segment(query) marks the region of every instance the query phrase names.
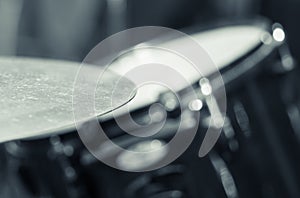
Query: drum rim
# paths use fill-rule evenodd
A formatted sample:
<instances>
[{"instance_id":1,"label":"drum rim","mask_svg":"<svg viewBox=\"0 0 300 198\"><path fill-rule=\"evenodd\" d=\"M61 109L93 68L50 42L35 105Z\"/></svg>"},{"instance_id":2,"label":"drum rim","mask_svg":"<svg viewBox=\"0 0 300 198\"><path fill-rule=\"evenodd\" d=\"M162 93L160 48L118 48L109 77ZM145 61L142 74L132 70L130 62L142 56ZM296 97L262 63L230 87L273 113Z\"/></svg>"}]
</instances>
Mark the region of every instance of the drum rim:
<instances>
[{"instance_id":1,"label":"drum rim","mask_svg":"<svg viewBox=\"0 0 300 198\"><path fill-rule=\"evenodd\" d=\"M227 81L226 79L224 80L224 75L227 75L232 72L233 69L247 59L251 58L257 51L262 50L262 52L265 48L269 48L270 52L262 56L261 60L256 63L250 70L243 72L243 74L247 73L251 70L255 69L263 62L280 46L285 42L279 43L272 39L271 44L267 45L261 41L253 48L249 51L247 53L243 54L238 58L232 62L228 64L223 66L220 70L221 75L224 81L225 89L234 79ZM272 33L272 27L273 23L268 19L263 17L258 17L254 19L245 19L229 21L218 21L214 23L207 25L195 27L200 31L206 31L213 30L219 28L224 28L230 26L230 27L247 26L251 26L255 27L260 28L268 33ZM207 76L208 79L213 80L215 75L217 75L218 71L212 73ZM190 27L183 30L183 31L188 32L192 34L195 30ZM200 88L197 80L193 85L196 88ZM185 93L184 88L178 92L184 94Z\"/></svg>"},{"instance_id":2,"label":"drum rim","mask_svg":"<svg viewBox=\"0 0 300 198\"><path fill-rule=\"evenodd\" d=\"M211 21L201 25L194 25L190 26L180 29L179 30L187 34L191 35L198 32L203 32L216 29L219 28L224 28L230 26L234 27L235 26L252 26L260 28L268 32L272 31L272 26L273 22L269 19L262 16L258 16L251 19L243 19L223 20L219 20Z\"/></svg>"}]
</instances>

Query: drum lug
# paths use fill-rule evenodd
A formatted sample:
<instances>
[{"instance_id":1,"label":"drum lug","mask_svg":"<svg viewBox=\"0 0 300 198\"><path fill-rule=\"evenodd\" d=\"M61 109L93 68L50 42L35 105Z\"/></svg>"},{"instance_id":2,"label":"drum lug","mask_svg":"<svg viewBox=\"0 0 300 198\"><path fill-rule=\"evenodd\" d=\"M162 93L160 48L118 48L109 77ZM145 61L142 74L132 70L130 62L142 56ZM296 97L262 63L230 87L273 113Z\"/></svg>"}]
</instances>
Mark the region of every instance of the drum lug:
<instances>
[{"instance_id":1,"label":"drum lug","mask_svg":"<svg viewBox=\"0 0 300 198\"><path fill-rule=\"evenodd\" d=\"M279 60L278 64L275 64L275 73L284 73L288 72L292 70L296 67L296 63L295 60L291 54L290 50L287 43L284 30L281 24L277 23L275 23L272 28L273 30L273 35L272 33L273 38L276 42L280 43L278 50Z\"/></svg>"},{"instance_id":2,"label":"drum lug","mask_svg":"<svg viewBox=\"0 0 300 198\"><path fill-rule=\"evenodd\" d=\"M241 131L241 132L245 138L250 138L253 134L251 133L253 133L250 127L250 123L248 114L244 106L241 101L237 100L233 103L233 107L234 117L237 123L238 128L239 126L239 131Z\"/></svg>"},{"instance_id":3,"label":"drum lug","mask_svg":"<svg viewBox=\"0 0 300 198\"><path fill-rule=\"evenodd\" d=\"M232 129L229 119L225 115L226 113L223 105L225 98L217 98L217 92L213 90L210 82L207 78L203 78L199 80L200 90L200 97L204 102L207 107L209 115L206 118L202 119L204 125L207 130L201 146L199 152L199 157L204 156L213 148L215 143L219 140L221 134L223 131L226 138L225 144L227 148L228 146L232 152L238 150L238 143L235 139L234 131L228 129Z\"/></svg>"},{"instance_id":4,"label":"drum lug","mask_svg":"<svg viewBox=\"0 0 300 198\"><path fill-rule=\"evenodd\" d=\"M239 144L240 145L237 139L236 138L236 134L231 123L230 119L227 116L224 123L223 131L227 141L228 147L231 152L237 152L239 148Z\"/></svg>"},{"instance_id":5,"label":"drum lug","mask_svg":"<svg viewBox=\"0 0 300 198\"><path fill-rule=\"evenodd\" d=\"M205 104L207 105L210 115L210 119L211 117L212 121L210 124L210 126L215 128L218 129L222 128L224 124L224 116L217 101L217 99L213 94L212 86L207 78L202 78L199 82L201 94L204 98Z\"/></svg>"},{"instance_id":6,"label":"drum lug","mask_svg":"<svg viewBox=\"0 0 300 198\"><path fill-rule=\"evenodd\" d=\"M296 61L292 56L288 46L286 43L285 43L281 45L278 50L279 58L279 60L276 64L275 62L274 72L277 73L281 74L282 73L286 73L291 71L295 69L296 65Z\"/></svg>"},{"instance_id":7,"label":"drum lug","mask_svg":"<svg viewBox=\"0 0 300 198\"><path fill-rule=\"evenodd\" d=\"M239 198L238 191L234 178L225 162L217 153L213 152L212 151L209 155L209 158L215 170L217 175L219 178L225 192L227 198Z\"/></svg>"},{"instance_id":8,"label":"drum lug","mask_svg":"<svg viewBox=\"0 0 300 198\"><path fill-rule=\"evenodd\" d=\"M205 142L206 136L210 135L207 133L219 133L220 137L217 136L216 143L218 140L217 147L213 150L219 150L220 154L224 155L225 159L230 159L234 153L238 151L240 146L239 142L236 137L236 133L232 125L230 118L226 116L226 113L222 111L221 103L220 98L216 98L213 93L210 83L208 79L201 79L199 82L200 88L200 92L203 98L202 99L207 107L209 115L202 119L202 123L208 130L206 135L203 141L202 145L207 143Z\"/></svg>"}]
</instances>

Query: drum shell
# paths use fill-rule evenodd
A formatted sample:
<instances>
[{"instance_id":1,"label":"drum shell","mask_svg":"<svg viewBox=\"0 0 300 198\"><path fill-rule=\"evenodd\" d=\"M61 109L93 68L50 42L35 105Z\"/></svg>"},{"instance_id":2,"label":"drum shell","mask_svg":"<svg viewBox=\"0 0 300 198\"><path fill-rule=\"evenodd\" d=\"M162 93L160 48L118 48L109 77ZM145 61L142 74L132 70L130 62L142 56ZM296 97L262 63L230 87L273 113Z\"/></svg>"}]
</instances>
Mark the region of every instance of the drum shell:
<instances>
[{"instance_id":1,"label":"drum shell","mask_svg":"<svg viewBox=\"0 0 300 198\"><path fill-rule=\"evenodd\" d=\"M20 152L12 151L9 147L15 146L16 142L5 143L10 166L8 173L13 179L18 190L29 197L35 196L80 197L84 195L86 197L129 197L152 197L165 193L178 193L182 197L196 197L200 194L208 197L215 196L225 198L224 191L210 162L208 157L200 160L197 156L199 139L195 139L190 148L186 151L184 155L171 164L158 170L142 173L133 173L121 171L107 166L96 159L85 149L75 132L65 135L60 136L59 140L63 147L69 147L71 144L75 152L70 156L65 153L53 153L53 147L51 138L40 140L18 142L17 148ZM66 169L71 167L76 173L76 178L70 181L66 174ZM149 180L145 185L140 184L140 187L135 187L134 182ZM81 160L87 157L87 154L89 159L88 163ZM200 178L206 178L205 180ZM73 191L75 187L76 191Z\"/></svg>"},{"instance_id":2,"label":"drum shell","mask_svg":"<svg viewBox=\"0 0 300 198\"><path fill-rule=\"evenodd\" d=\"M227 89L227 99L228 103L227 114L234 129L235 133L234 141L238 142L239 147L234 153L230 147L230 140L226 139L225 143L220 139L219 144L216 148L220 154L226 161L236 181L241 197L298 197L299 179L295 174L299 174L297 168L299 164L299 160L295 155L295 151L297 147L291 126L286 113L282 90L285 81L294 71L278 74L271 68L275 68L281 60L276 51L268 58L259 64L266 66L262 73L258 73L241 80L238 84Z\"/></svg>"}]
</instances>

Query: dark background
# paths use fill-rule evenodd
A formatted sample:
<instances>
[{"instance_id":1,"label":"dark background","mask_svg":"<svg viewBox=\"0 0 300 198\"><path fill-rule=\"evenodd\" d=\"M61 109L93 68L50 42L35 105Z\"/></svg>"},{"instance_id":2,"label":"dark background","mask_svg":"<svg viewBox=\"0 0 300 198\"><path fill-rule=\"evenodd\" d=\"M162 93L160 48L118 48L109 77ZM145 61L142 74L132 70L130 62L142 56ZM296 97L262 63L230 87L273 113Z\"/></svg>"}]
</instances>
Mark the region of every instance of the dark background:
<instances>
[{"instance_id":1,"label":"dark background","mask_svg":"<svg viewBox=\"0 0 300 198\"><path fill-rule=\"evenodd\" d=\"M132 27L148 25L164 26L179 29L186 27L204 25L217 21L251 19L261 15L269 18L273 21L279 22L283 25L287 32L290 46L294 55L299 59L300 42L297 37L300 32L297 22L299 15L300 1L296 0L288 0L284 1L274 0L208 0L204 1L190 0L116 0L108 1L91 0L87 1L77 0L44 0L40 1L16 0L0 0L0 55L16 55L54 58L81 61L91 48L110 35L119 31Z\"/></svg>"}]
</instances>

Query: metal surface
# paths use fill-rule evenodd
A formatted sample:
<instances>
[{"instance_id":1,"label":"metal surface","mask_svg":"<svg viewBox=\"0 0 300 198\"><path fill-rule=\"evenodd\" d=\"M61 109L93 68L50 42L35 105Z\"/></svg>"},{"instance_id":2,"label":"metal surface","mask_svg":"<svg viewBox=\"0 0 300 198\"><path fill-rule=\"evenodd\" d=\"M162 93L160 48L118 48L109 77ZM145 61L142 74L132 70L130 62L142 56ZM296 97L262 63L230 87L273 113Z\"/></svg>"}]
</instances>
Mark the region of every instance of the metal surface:
<instances>
[{"instance_id":1,"label":"metal surface","mask_svg":"<svg viewBox=\"0 0 300 198\"><path fill-rule=\"evenodd\" d=\"M0 112L0 142L16 139L32 137L68 131L74 128L73 108L72 100L73 86L80 63L74 63L70 62L38 59L14 58L0 58ZM95 112L97 116L102 115L128 102L133 96L132 92L136 86L130 81L122 78L121 93L113 93L116 97L112 106L111 97L115 85L122 76L110 72L106 72L100 86L97 86L95 93ZM80 89L85 90L94 82L88 79L85 84L80 84ZM91 72L98 72L103 69L98 67L88 66Z\"/></svg>"}]
</instances>

